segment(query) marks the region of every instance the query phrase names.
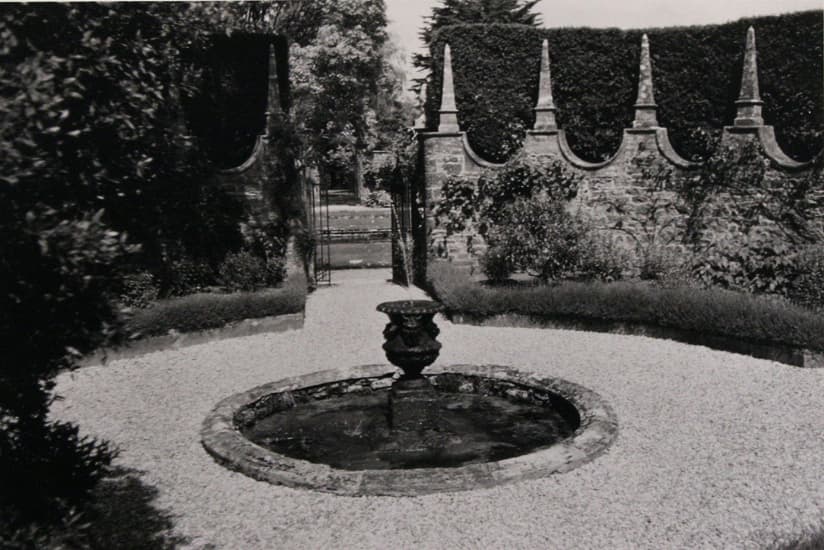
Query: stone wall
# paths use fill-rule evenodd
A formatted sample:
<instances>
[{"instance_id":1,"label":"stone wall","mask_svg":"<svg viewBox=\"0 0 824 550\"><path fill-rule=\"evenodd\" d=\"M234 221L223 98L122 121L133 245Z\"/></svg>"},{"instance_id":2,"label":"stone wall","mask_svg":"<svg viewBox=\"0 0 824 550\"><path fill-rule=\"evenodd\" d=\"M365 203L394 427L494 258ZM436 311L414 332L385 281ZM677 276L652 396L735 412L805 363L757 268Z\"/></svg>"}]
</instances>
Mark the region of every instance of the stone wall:
<instances>
[{"instance_id":1,"label":"stone wall","mask_svg":"<svg viewBox=\"0 0 824 550\"><path fill-rule=\"evenodd\" d=\"M644 35L641 51L638 92L633 127L624 131L622 143L612 158L600 163L583 161L570 149L563 130L557 127L552 93L548 48L544 42L535 124L522 145L525 153L559 161L582 178L578 192L567 208L578 213L594 228L602 231L638 260L638 247L651 239L671 254L683 256L687 249L682 242L688 216L678 207L675 190L650 191L650 178L644 178L644 172L661 167L671 171L671 181L694 176L700 166L681 157L671 146L667 132L657 121L648 40ZM437 132L419 132L424 173L422 195L424 204L427 256L430 260L447 259L458 264L476 267L485 246L481 237L470 232L449 235L433 214L439 201L443 182L450 176L472 176L504 166L485 161L472 151L465 132L460 131L452 84L451 58L447 44L444 59L444 73L440 125ZM758 87L755 35L751 27L747 35L740 96L736 103L737 115L732 125L724 128L721 146L746 147L749 143L758 146L763 160L769 164L764 180L781 186L792 178L807 178L812 168L810 164L796 162L783 153L775 140L773 128L764 124ZM710 208L713 218L702 238L708 243L738 233L743 220L736 218L725 197L717 197ZM770 239L786 238L777 226L766 220L761 220L751 234L757 238ZM809 197L824 205L824 193L820 184ZM820 237L824 232L823 210L814 225Z\"/></svg>"},{"instance_id":2,"label":"stone wall","mask_svg":"<svg viewBox=\"0 0 824 550\"><path fill-rule=\"evenodd\" d=\"M279 159L282 164L290 163L294 159L283 157L283 152L277 150L275 136L288 122L288 114L284 108L281 91L282 84L278 77L278 53L282 56L279 62L284 63L288 58L288 49L279 52L274 42L269 47L269 52L266 119L264 134L257 136L254 149L248 159L237 167L221 170L218 174L219 181L233 193L243 197L250 212L264 217L277 218L283 216L284 202L291 200L302 200L306 202L306 189L295 189L283 188L270 191L274 196L267 197L265 191L271 179L272 161ZM301 253L298 250L296 238L293 233L288 239L286 253L286 267L287 277L294 275L307 274L307 267ZM298 177L299 181L287 182L292 185L302 185L303 180ZM296 220L287 220L291 227L297 224Z\"/></svg>"}]
</instances>

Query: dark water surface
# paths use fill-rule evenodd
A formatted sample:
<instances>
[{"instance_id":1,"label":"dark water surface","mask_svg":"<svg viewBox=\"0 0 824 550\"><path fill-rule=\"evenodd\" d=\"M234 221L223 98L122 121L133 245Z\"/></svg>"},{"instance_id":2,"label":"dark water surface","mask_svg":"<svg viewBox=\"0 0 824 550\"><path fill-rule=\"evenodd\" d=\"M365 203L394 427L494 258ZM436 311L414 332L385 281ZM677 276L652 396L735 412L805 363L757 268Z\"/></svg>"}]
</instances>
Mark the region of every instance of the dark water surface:
<instances>
[{"instance_id":1,"label":"dark water surface","mask_svg":"<svg viewBox=\"0 0 824 550\"><path fill-rule=\"evenodd\" d=\"M243 430L244 435L254 442L280 454L345 470L450 467L500 460L520 455L552 444L571 435L577 427L575 421L548 404L524 400L472 393L437 392L436 409L439 417L435 429L407 430L392 430L389 421L389 389L365 394L351 394L309 401L260 419Z\"/></svg>"}]
</instances>

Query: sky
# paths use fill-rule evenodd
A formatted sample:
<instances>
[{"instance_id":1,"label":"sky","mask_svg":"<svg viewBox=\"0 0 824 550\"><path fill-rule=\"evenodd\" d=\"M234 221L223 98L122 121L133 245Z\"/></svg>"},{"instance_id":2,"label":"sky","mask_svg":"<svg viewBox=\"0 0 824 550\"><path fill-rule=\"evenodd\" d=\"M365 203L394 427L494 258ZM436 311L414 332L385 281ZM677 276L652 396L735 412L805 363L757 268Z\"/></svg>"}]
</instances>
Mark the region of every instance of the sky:
<instances>
[{"instance_id":1,"label":"sky","mask_svg":"<svg viewBox=\"0 0 824 550\"><path fill-rule=\"evenodd\" d=\"M722 23L749 16L765 15L824 8L824 0L540 0L536 7L546 28L587 26L592 27L617 27L625 29ZM424 49L418 36L424 17L430 15L433 7L441 4L440 0L385 0L389 22L389 32L394 35L409 57L413 53Z\"/></svg>"}]
</instances>

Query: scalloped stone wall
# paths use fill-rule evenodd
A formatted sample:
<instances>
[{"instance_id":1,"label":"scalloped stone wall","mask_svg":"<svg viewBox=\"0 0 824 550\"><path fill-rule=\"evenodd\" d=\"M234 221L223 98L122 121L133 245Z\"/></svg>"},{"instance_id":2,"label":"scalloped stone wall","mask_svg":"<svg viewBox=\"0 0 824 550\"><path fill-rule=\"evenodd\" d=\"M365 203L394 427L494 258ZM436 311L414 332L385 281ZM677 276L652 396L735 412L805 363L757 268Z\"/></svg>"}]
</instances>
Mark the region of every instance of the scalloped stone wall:
<instances>
[{"instance_id":1,"label":"scalloped stone wall","mask_svg":"<svg viewBox=\"0 0 824 550\"><path fill-rule=\"evenodd\" d=\"M677 207L661 208L661 203L672 202L674 190L650 192L643 176L644 170L655 165L669 166L675 180L693 175L699 165L683 158L671 147L666 128L658 126L653 88L649 44L645 36L642 41L638 91L633 127L625 130L621 145L612 158L599 164L582 160L570 149L563 130L557 127L551 89L548 50L544 43L534 130L528 133L523 146L525 153L563 162L569 170L582 176L578 194L569 204L570 211L577 212L624 250L634 265L639 265L638 242L648 243L651 237L670 254L681 256L688 251L681 238L686 228L687 213ZM465 132L457 131L460 114L453 101L440 109L455 120L433 132L419 132L424 171L422 195L426 220L425 233L419 239L426 243L427 257L434 260L447 259L455 264L477 268L479 258L486 248L483 238L471 231L449 235L434 213L440 198L443 182L450 176L472 176L504 166L484 161L470 148ZM807 178L813 168L811 163L799 163L788 157L777 144L772 127L765 125L761 115L762 102L759 95L754 29L747 32L740 98L736 103L738 113L732 125L724 128L720 146L757 144L764 160L770 164L764 180L772 185L785 185L793 178ZM735 235L745 221L736 217L736 209L730 208L729 198L722 195L707 207L712 214L703 238L707 243L720 241ZM817 186L806 196L818 206L811 216L812 228L821 243L824 238L824 189L819 178ZM749 238L773 242L786 241L787 237L773 222L759 218ZM445 58L443 85L451 87L451 59ZM651 224L649 217L650 208L656 204L657 219ZM452 98L451 90L445 90L443 97Z\"/></svg>"}]
</instances>

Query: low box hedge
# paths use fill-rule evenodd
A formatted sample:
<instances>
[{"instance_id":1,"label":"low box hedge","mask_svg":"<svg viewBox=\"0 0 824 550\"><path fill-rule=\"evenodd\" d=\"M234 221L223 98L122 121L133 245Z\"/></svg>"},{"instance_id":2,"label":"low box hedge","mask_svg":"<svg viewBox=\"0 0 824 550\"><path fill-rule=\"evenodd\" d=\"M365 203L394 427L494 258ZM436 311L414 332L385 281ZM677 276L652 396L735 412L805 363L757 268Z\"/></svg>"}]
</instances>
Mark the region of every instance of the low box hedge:
<instances>
[{"instance_id":1,"label":"low box hedge","mask_svg":"<svg viewBox=\"0 0 824 550\"><path fill-rule=\"evenodd\" d=\"M306 297L306 281L303 276L289 278L281 287L254 292L240 292L220 294L214 293L200 293L159 301L146 309L138 310L125 322L126 330L132 339L164 334L172 330L180 332L191 332L220 327L235 321L301 312L304 308Z\"/></svg>"},{"instance_id":2,"label":"low box hedge","mask_svg":"<svg viewBox=\"0 0 824 550\"><path fill-rule=\"evenodd\" d=\"M429 265L428 283L436 298L445 304L449 313L459 313L481 318L510 313L542 318L647 324L758 342L797 347L824 352L824 316L805 309L772 299L720 289L669 288L643 281L606 283L596 282L564 282L557 285L539 285L519 287L489 287L470 279L466 273L445 262Z\"/></svg>"}]
</instances>

